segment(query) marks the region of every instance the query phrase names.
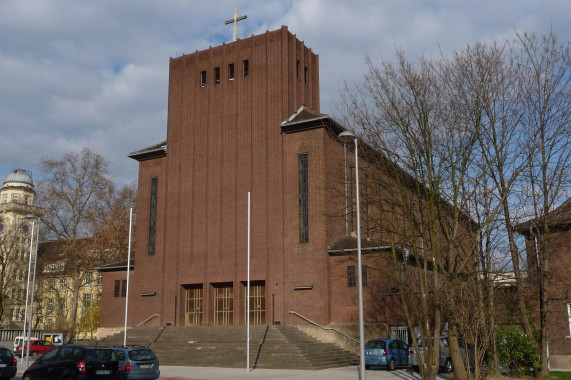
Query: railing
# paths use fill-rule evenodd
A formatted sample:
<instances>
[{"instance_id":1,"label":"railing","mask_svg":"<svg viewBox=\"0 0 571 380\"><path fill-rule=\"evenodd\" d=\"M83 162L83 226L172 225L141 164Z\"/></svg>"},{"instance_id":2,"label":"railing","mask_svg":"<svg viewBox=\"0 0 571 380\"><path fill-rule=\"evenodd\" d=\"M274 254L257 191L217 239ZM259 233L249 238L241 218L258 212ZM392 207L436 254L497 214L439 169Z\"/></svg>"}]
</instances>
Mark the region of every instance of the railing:
<instances>
[{"instance_id":1,"label":"railing","mask_svg":"<svg viewBox=\"0 0 571 380\"><path fill-rule=\"evenodd\" d=\"M24 334L22 329L1 329L0 332L0 341L14 341L15 337L18 336L23 336ZM35 329L31 331L31 336L33 337L42 338L43 330L41 330ZM27 331L26 334L27 336Z\"/></svg>"},{"instance_id":2,"label":"railing","mask_svg":"<svg viewBox=\"0 0 571 380\"><path fill-rule=\"evenodd\" d=\"M331 331L333 331L357 343L359 343L359 341L352 337L334 328L329 327L325 327L294 311L289 311L289 313L298 317L324 330Z\"/></svg>"},{"instance_id":3,"label":"railing","mask_svg":"<svg viewBox=\"0 0 571 380\"><path fill-rule=\"evenodd\" d=\"M137 325L136 327L140 327L145 325L148 322L154 318L159 317L159 314L153 314L142 322Z\"/></svg>"},{"instance_id":4,"label":"railing","mask_svg":"<svg viewBox=\"0 0 571 380\"><path fill-rule=\"evenodd\" d=\"M269 325L266 325L266 327L264 335L262 341L259 345L257 352L257 353L253 366L252 370L255 369L256 369L261 352L263 346L265 342L267 335L268 335Z\"/></svg>"}]
</instances>

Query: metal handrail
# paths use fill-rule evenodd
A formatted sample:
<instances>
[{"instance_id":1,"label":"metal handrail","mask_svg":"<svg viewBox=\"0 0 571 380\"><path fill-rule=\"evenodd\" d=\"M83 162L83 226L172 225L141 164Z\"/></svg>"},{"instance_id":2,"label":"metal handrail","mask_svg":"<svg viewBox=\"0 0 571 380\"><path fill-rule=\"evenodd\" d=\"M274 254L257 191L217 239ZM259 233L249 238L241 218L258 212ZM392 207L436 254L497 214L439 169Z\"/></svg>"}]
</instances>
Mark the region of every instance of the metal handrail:
<instances>
[{"instance_id":1,"label":"metal handrail","mask_svg":"<svg viewBox=\"0 0 571 380\"><path fill-rule=\"evenodd\" d=\"M289 311L289 313L295 315L308 322L324 330L337 332L339 334L357 343L359 343L359 341L352 337L334 328L329 327L325 327L319 324L300 314L294 311Z\"/></svg>"},{"instance_id":2,"label":"metal handrail","mask_svg":"<svg viewBox=\"0 0 571 380\"><path fill-rule=\"evenodd\" d=\"M149 321L154 318L159 317L159 314L153 314L142 322L137 325L136 327L140 327L142 326Z\"/></svg>"}]
</instances>

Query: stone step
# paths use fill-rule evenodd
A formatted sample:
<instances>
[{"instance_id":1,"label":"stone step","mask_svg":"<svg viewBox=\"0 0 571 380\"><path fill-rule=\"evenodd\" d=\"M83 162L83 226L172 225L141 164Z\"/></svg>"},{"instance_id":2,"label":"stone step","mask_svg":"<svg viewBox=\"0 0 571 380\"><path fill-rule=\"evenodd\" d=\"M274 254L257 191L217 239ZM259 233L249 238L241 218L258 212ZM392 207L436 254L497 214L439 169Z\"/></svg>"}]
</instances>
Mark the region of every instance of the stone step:
<instances>
[{"instance_id":1,"label":"stone step","mask_svg":"<svg viewBox=\"0 0 571 380\"><path fill-rule=\"evenodd\" d=\"M167 327L140 327L129 329L127 333L127 344L147 346L153 348L162 365L176 365L230 367L246 367L246 326L169 326ZM252 326L250 330L250 368L277 368L320 369L353 365L358 363L357 357L333 344L321 342L301 331L294 326ZM123 332L102 340L98 345L122 345L124 340Z\"/></svg>"}]
</instances>

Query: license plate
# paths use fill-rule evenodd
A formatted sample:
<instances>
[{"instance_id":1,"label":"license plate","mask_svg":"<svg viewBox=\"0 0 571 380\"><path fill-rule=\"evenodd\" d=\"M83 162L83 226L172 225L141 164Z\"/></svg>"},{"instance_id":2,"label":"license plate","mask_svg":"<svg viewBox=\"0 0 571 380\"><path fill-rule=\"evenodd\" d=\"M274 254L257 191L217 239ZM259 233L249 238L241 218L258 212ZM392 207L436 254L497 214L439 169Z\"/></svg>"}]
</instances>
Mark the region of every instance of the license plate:
<instances>
[{"instance_id":1,"label":"license plate","mask_svg":"<svg viewBox=\"0 0 571 380\"><path fill-rule=\"evenodd\" d=\"M96 370L96 374L99 375L106 375L111 374L111 370Z\"/></svg>"},{"instance_id":2,"label":"license plate","mask_svg":"<svg viewBox=\"0 0 571 380\"><path fill-rule=\"evenodd\" d=\"M152 368L153 366L153 364L143 364L139 366L141 367L139 368L145 369Z\"/></svg>"}]
</instances>

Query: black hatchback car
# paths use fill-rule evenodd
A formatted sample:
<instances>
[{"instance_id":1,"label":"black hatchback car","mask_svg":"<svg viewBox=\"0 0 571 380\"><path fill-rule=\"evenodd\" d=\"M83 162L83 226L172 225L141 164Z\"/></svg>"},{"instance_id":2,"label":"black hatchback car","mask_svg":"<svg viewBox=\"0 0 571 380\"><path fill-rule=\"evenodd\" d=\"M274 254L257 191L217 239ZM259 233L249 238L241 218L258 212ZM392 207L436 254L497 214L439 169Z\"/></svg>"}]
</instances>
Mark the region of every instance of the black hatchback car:
<instances>
[{"instance_id":1,"label":"black hatchback car","mask_svg":"<svg viewBox=\"0 0 571 380\"><path fill-rule=\"evenodd\" d=\"M0 379L9 379L15 376L17 371L17 361L10 350L6 347L0 346Z\"/></svg>"},{"instance_id":2,"label":"black hatchback car","mask_svg":"<svg viewBox=\"0 0 571 380\"><path fill-rule=\"evenodd\" d=\"M99 347L94 347L70 345L63 345L65 346L56 347L39 357L24 373L22 378L25 380L54 379L101 380L116 380L121 379L119 365L115 354L111 349Z\"/></svg>"}]
</instances>

